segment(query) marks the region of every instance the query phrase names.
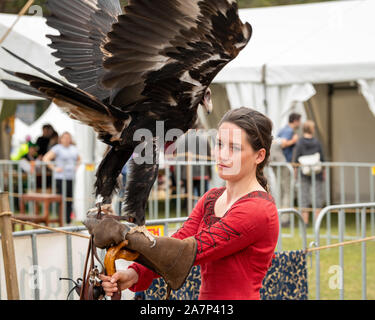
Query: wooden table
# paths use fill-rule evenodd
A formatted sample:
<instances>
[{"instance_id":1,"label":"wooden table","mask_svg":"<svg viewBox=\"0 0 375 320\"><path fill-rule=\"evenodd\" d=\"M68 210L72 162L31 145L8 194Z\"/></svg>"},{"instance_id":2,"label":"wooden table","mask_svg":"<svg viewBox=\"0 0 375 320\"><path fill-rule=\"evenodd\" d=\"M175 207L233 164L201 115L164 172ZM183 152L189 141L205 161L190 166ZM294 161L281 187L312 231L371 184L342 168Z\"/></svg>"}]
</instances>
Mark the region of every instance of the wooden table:
<instances>
[{"instance_id":1,"label":"wooden table","mask_svg":"<svg viewBox=\"0 0 375 320\"><path fill-rule=\"evenodd\" d=\"M63 219L62 202L62 196L57 194L30 193L21 195L20 200L20 214L15 214L13 218L24 221L28 221L36 223L44 223L47 227L51 223L59 223L59 226L62 227L64 223ZM58 218L56 219L50 219L49 214L50 216L49 208L51 203L59 203ZM34 214L25 214L25 203L30 201L34 201ZM44 203L42 215L40 211L39 205ZM24 230L24 225L22 225L21 229Z\"/></svg>"}]
</instances>

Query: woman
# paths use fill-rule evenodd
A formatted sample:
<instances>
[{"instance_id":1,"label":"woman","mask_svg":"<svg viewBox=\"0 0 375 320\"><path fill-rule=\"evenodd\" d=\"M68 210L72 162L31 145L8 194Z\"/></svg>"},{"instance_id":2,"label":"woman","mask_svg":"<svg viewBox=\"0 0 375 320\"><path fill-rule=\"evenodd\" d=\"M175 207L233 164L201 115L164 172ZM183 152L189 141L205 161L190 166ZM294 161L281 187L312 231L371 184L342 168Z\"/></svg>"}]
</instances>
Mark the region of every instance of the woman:
<instances>
[{"instance_id":1,"label":"woman","mask_svg":"<svg viewBox=\"0 0 375 320\"><path fill-rule=\"evenodd\" d=\"M308 119L303 126L303 138L300 139L296 145L293 155L293 162L295 163L304 164L304 160L308 162L311 166L302 167L301 178L301 199L302 215L307 226L309 219L309 213L307 209L312 203L312 197L311 193L312 183L312 175L314 170L315 176L315 204L316 208L315 214L315 218L317 218L324 203L324 198L323 194L324 186L324 173L323 169L319 164L319 163L324 161L324 157L321 144L318 139L314 138L315 130L315 123ZM314 164L318 164L317 166L312 165Z\"/></svg>"},{"instance_id":2,"label":"woman","mask_svg":"<svg viewBox=\"0 0 375 320\"><path fill-rule=\"evenodd\" d=\"M71 199L73 196L73 182L76 169L80 161L78 150L72 141L71 133L65 132L60 136L60 143L52 147L50 151L47 152L43 158L43 161L48 162L55 161L47 165L54 173L54 177L56 181L56 190L58 194L63 194L63 188L65 182L65 197ZM73 206L72 199L65 202L65 215L67 224L71 224L71 215Z\"/></svg>"},{"instance_id":3,"label":"woman","mask_svg":"<svg viewBox=\"0 0 375 320\"><path fill-rule=\"evenodd\" d=\"M269 158L272 139L272 124L269 119L257 111L243 107L239 109L231 110L224 116L219 125L215 154L219 176L226 181L226 187L220 188L214 188L205 193L199 201L185 223L172 237L183 239L192 236L196 238L198 245L195 264L201 264L201 286L199 300L218 299L260 299L259 293L263 279L271 263L278 237L279 225L277 209L273 199L268 192L267 181L263 174L263 169ZM140 264L134 262L127 270L117 272L111 277L101 275L102 285L107 295L112 296L113 292L129 288L133 291L142 291L149 287L153 279L159 276Z\"/></svg>"}]
</instances>

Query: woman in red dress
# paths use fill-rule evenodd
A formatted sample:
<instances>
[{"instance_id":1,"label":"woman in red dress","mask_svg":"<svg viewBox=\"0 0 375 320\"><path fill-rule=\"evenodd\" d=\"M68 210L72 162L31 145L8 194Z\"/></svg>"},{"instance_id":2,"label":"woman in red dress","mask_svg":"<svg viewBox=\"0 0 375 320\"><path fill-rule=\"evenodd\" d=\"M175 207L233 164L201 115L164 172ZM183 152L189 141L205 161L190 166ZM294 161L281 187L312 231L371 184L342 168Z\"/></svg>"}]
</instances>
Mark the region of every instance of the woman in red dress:
<instances>
[{"instance_id":1,"label":"woman in red dress","mask_svg":"<svg viewBox=\"0 0 375 320\"><path fill-rule=\"evenodd\" d=\"M269 158L272 139L272 122L264 115L254 110L245 107L229 111L224 116L219 125L215 150L215 156L219 176L226 181L226 187L211 189L203 195L184 224L172 237L182 239L194 236L198 244L195 265L201 265L201 279L200 300L233 300L260 299L260 290L263 280L271 263L278 238L279 228L278 213L273 198L268 192L267 181L262 172ZM127 270L117 272L111 277L101 276L103 287L108 297L119 290L145 291L159 275L137 263L133 263Z\"/></svg>"}]
</instances>

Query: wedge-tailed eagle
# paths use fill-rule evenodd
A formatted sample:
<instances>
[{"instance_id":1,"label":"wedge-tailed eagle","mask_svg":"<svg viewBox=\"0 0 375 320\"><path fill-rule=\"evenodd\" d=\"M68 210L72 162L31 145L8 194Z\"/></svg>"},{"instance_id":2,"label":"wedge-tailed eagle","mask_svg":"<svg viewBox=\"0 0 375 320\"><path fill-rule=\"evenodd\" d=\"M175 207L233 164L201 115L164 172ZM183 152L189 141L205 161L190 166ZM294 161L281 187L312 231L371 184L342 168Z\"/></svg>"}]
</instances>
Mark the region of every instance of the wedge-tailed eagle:
<instances>
[{"instance_id":1,"label":"wedge-tailed eagle","mask_svg":"<svg viewBox=\"0 0 375 320\"><path fill-rule=\"evenodd\" d=\"M123 12L118 0L49 0L47 5L51 15L47 17L47 25L60 31L58 36L47 36L52 40L50 47L56 50L53 55L59 59L57 63L62 69L59 73L70 82L64 82L9 52L39 72L39 77L18 72L5 71L27 82L3 81L9 88L48 99L63 109L70 117L94 128L101 140L110 146L110 150L105 156L97 170L95 188L96 194L105 205L110 203L117 184L117 178L124 165L132 155L140 141L134 141L133 136L138 129L145 128L152 131L155 139L141 143L153 143L153 153L159 153L155 125L157 121L164 121L165 132L174 127L185 132L193 126L197 119L197 108L201 105L209 111L212 107L209 86L220 70L238 55L250 40L252 29L248 23L242 23L238 15L238 7L235 0L129 0ZM158 172L158 164L137 164L136 153L131 160L130 173L127 184L124 210L127 217L138 225L143 225L145 221L145 208L150 191Z\"/></svg>"}]
</instances>

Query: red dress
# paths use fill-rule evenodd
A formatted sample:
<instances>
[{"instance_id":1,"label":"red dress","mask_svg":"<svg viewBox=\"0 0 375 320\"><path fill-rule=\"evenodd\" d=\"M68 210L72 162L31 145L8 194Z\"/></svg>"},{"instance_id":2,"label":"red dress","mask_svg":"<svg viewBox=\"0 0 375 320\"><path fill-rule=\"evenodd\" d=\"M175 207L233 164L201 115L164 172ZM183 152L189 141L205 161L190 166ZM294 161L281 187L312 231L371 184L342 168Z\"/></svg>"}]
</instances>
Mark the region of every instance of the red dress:
<instances>
[{"instance_id":1,"label":"red dress","mask_svg":"<svg viewBox=\"0 0 375 320\"><path fill-rule=\"evenodd\" d=\"M263 280L271 263L278 238L279 228L278 213L273 198L268 193L260 191L252 192L238 199L221 219L215 216L214 211L215 202L224 191L225 188L213 188L203 195L184 224L172 237L182 239L192 236L196 238L198 246L195 265L201 265L201 286L199 300L235 300L260 299L259 291ZM151 285L153 278L161 277L147 268L137 263L134 263L128 267L135 269L139 276L139 282L128 289L136 292L146 290Z\"/></svg>"}]
</instances>

